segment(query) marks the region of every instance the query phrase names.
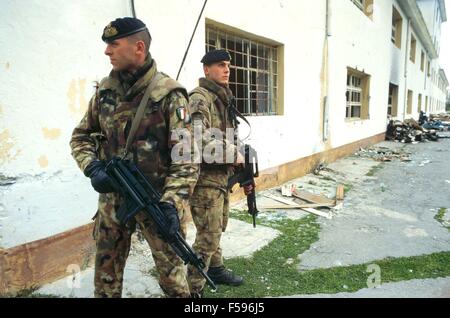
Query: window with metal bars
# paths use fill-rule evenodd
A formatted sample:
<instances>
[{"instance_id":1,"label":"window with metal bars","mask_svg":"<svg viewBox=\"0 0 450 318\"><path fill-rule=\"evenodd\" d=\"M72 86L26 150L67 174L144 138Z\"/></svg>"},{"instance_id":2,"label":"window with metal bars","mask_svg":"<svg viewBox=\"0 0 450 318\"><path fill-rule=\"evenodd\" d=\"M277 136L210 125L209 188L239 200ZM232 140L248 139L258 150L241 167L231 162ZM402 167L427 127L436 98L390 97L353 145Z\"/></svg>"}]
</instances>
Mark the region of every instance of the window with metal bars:
<instances>
[{"instance_id":1,"label":"window with metal bars","mask_svg":"<svg viewBox=\"0 0 450 318\"><path fill-rule=\"evenodd\" d=\"M370 75L352 68L348 68L347 75L346 105L346 119L353 119L368 120L370 117L369 109L370 93Z\"/></svg>"},{"instance_id":2,"label":"window with metal bars","mask_svg":"<svg viewBox=\"0 0 450 318\"><path fill-rule=\"evenodd\" d=\"M362 98L362 83L361 78L356 76L352 74L347 74L347 86L346 99L347 103L346 118L361 118Z\"/></svg>"},{"instance_id":3,"label":"window with metal bars","mask_svg":"<svg viewBox=\"0 0 450 318\"><path fill-rule=\"evenodd\" d=\"M230 68L230 88L235 96L238 110L245 115L278 115L278 74L278 48L275 46L248 38L241 35L235 34L207 25L206 30L206 52L216 49L224 49L228 51L232 57Z\"/></svg>"}]
</instances>

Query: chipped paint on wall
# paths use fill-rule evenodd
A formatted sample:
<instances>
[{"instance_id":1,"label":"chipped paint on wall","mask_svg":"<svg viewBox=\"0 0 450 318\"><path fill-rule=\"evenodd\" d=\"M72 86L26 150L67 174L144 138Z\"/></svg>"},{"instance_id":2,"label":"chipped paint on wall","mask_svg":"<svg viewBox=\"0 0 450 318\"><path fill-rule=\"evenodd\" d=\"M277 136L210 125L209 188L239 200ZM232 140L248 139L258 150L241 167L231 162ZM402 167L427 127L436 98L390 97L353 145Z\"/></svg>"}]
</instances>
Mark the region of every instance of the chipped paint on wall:
<instances>
[{"instance_id":1,"label":"chipped paint on wall","mask_svg":"<svg viewBox=\"0 0 450 318\"><path fill-rule=\"evenodd\" d=\"M58 128L50 129L45 127L41 129L43 130L42 131L45 139L54 140L58 139L61 135L61 129L56 129Z\"/></svg>"},{"instance_id":2,"label":"chipped paint on wall","mask_svg":"<svg viewBox=\"0 0 450 318\"><path fill-rule=\"evenodd\" d=\"M88 104L85 97L86 79L79 79L77 80L73 79L70 84L67 92L67 96L69 101L69 110L74 114L80 114L84 115L87 109Z\"/></svg>"},{"instance_id":3,"label":"chipped paint on wall","mask_svg":"<svg viewBox=\"0 0 450 318\"><path fill-rule=\"evenodd\" d=\"M48 167L49 163L47 156L43 155L38 159L39 166L42 168L44 168Z\"/></svg>"},{"instance_id":4,"label":"chipped paint on wall","mask_svg":"<svg viewBox=\"0 0 450 318\"><path fill-rule=\"evenodd\" d=\"M12 149L15 145L15 144L10 134L9 130L5 129L7 130L3 130L0 134L0 164L5 164L3 163L9 162L13 160L18 156L19 152L18 150L15 154L12 153Z\"/></svg>"}]
</instances>

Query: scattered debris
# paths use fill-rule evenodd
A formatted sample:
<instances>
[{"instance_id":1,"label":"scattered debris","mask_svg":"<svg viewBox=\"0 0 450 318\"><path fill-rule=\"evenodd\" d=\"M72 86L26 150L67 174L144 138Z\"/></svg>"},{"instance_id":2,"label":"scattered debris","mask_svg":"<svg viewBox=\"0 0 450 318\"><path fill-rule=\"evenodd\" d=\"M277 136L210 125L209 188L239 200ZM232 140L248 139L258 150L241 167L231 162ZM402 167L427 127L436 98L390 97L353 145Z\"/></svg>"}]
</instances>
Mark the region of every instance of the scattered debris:
<instances>
[{"instance_id":1,"label":"scattered debris","mask_svg":"<svg viewBox=\"0 0 450 318\"><path fill-rule=\"evenodd\" d=\"M427 160L422 161L419 165L419 167L422 167L426 165L426 164L430 164L431 162L431 161L427 159Z\"/></svg>"},{"instance_id":2,"label":"scattered debris","mask_svg":"<svg viewBox=\"0 0 450 318\"><path fill-rule=\"evenodd\" d=\"M408 143L428 141L438 141L438 137L436 133L436 129L426 129L425 125L430 122L423 123L425 124L421 127L418 122L413 119L408 119L403 122L391 120L390 121L387 127L386 135L385 139L389 141L395 141L404 143Z\"/></svg>"},{"instance_id":3,"label":"scattered debris","mask_svg":"<svg viewBox=\"0 0 450 318\"><path fill-rule=\"evenodd\" d=\"M374 147L366 149L360 148L359 152L355 153L355 156L366 158L371 158L374 160L382 162L389 162L397 159L404 162L409 162L413 160L410 157L411 153L405 151L400 149L394 150L384 147Z\"/></svg>"},{"instance_id":4,"label":"scattered debris","mask_svg":"<svg viewBox=\"0 0 450 318\"><path fill-rule=\"evenodd\" d=\"M316 204L322 204L322 206L327 207L332 207L336 205L336 202L333 200L331 200L322 196L315 195L305 191L299 191L295 189L293 189L292 194L292 196L296 197L296 198Z\"/></svg>"},{"instance_id":5,"label":"scattered debris","mask_svg":"<svg viewBox=\"0 0 450 318\"><path fill-rule=\"evenodd\" d=\"M319 172L326 169L326 167L324 163L320 163L313 171L314 175L318 175L321 173Z\"/></svg>"},{"instance_id":6,"label":"scattered debris","mask_svg":"<svg viewBox=\"0 0 450 318\"><path fill-rule=\"evenodd\" d=\"M430 115L430 123L432 127L436 127L440 129L437 129L441 131L446 131L450 130L450 114L448 113L443 113L441 114L436 114Z\"/></svg>"},{"instance_id":7,"label":"scattered debris","mask_svg":"<svg viewBox=\"0 0 450 318\"><path fill-rule=\"evenodd\" d=\"M336 204L334 208L334 210L338 210L342 208L343 207L343 203L345 190L343 185L338 185L336 192Z\"/></svg>"},{"instance_id":8,"label":"scattered debris","mask_svg":"<svg viewBox=\"0 0 450 318\"><path fill-rule=\"evenodd\" d=\"M281 187L281 191L283 196L292 197L292 193L295 188L296 187L292 184L290 185L284 185Z\"/></svg>"},{"instance_id":9,"label":"scattered debris","mask_svg":"<svg viewBox=\"0 0 450 318\"><path fill-rule=\"evenodd\" d=\"M316 208L333 208L333 210L338 210L343 207L344 191L344 185L339 185L336 190L336 197L335 201L324 196L318 195L305 191L297 190L294 185L285 185L280 188L281 192L284 197L294 197L294 200L290 200L271 194L264 194L265 197L283 204L259 206L261 210L283 209L300 209L309 213L321 216L331 220L333 214L330 210L326 212L315 209Z\"/></svg>"},{"instance_id":10,"label":"scattered debris","mask_svg":"<svg viewBox=\"0 0 450 318\"><path fill-rule=\"evenodd\" d=\"M13 177L8 177L2 174L0 174L0 186L6 186L11 185L17 182L17 178Z\"/></svg>"}]
</instances>

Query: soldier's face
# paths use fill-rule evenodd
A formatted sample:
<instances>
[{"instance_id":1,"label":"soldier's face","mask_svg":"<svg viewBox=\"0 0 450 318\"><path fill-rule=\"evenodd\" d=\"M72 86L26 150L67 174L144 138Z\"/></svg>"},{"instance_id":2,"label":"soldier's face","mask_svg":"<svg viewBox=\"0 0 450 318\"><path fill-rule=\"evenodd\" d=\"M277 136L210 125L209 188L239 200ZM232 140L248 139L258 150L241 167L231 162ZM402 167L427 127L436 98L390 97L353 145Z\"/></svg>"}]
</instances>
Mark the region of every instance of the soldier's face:
<instances>
[{"instance_id":1,"label":"soldier's face","mask_svg":"<svg viewBox=\"0 0 450 318\"><path fill-rule=\"evenodd\" d=\"M137 47L135 43L131 43L125 38L121 38L108 43L104 53L109 57L114 71L135 71L140 66L137 63Z\"/></svg>"},{"instance_id":2,"label":"soldier's face","mask_svg":"<svg viewBox=\"0 0 450 318\"><path fill-rule=\"evenodd\" d=\"M222 62L215 63L211 65L205 65L204 67L204 71L206 78L211 80L222 86L228 86L229 82L230 70L230 62L226 61L222 61Z\"/></svg>"}]
</instances>

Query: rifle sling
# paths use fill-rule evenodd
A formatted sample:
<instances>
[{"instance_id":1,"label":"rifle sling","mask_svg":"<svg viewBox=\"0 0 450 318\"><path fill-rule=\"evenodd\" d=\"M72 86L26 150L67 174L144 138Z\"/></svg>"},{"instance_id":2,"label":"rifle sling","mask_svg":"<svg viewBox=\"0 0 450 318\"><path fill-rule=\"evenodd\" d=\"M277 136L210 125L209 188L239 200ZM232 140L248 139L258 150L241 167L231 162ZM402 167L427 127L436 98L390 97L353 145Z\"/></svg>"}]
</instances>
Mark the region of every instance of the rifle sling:
<instances>
[{"instance_id":1,"label":"rifle sling","mask_svg":"<svg viewBox=\"0 0 450 318\"><path fill-rule=\"evenodd\" d=\"M248 121L237 108L233 105L234 106L231 106L232 111L234 112L236 116L243 120L249 127L251 127L250 123Z\"/></svg>"},{"instance_id":2,"label":"rifle sling","mask_svg":"<svg viewBox=\"0 0 450 318\"><path fill-rule=\"evenodd\" d=\"M140 103L137 111L132 123L132 125L127 139L125 151L125 156L129 151L134 140L137 131L139 127L145 112L146 107L151 93L154 89L159 81L164 76L160 73L157 73L153 78L151 82L147 87L143 97Z\"/></svg>"}]
</instances>

